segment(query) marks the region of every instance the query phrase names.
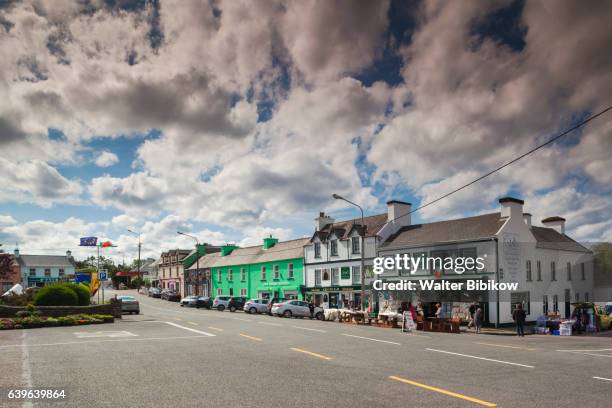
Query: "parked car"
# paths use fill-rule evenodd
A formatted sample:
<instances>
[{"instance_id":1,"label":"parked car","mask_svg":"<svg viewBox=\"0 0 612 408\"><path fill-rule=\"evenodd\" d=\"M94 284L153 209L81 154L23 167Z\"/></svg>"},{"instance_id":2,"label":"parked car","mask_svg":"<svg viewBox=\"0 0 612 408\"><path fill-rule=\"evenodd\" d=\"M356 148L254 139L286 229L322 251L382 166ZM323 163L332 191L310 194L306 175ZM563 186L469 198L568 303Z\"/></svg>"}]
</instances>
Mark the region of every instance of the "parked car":
<instances>
[{"instance_id":1,"label":"parked car","mask_svg":"<svg viewBox=\"0 0 612 408\"><path fill-rule=\"evenodd\" d=\"M269 303L268 299L253 299L247 301L244 306L243 310L251 314L260 313L268 313L268 303Z\"/></svg>"},{"instance_id":2,"label":"parked car","mask_svg":"<svg viewBox=\"0 0 612 408\"><path fill-rule=\"evenodd\" d=\"M195 303L195 307L199 309L200 308L211 309L212 307L212 299L209 297L205 297L201 296L197 298Z\"/></svg>"},{"instance_id":3,"label":"parked car","mask_svg":"<svg viewBox=\"0 0 612 408\"><path fill-rule=\"evenodd\" d=\"M120 295L122 296L117 296L117 299L121 300L121 311L124 312L131 314L135 313L138 314L140 313L139 303L137 299L132 296L126 295Z\"/></svg>"},{"instance_id":4,"label":"parked car","mask_svg":"<svg viewBox=\"0 0 612 408\"><path fill-rule=\"evenodd\" d=\"M229 301L230 297L228 296L217 296L214 300L211 308L215 308L219 311L223 311L227 308Z\"/></svg>"},{"instance_id":5,"label":"parked car","mask_svg":"<svg viewBox=\"0 0 612 408\"><path fill-rule=\"evenodd\" d=\"M149 288L147 295L150 297L156 298L160 298L161 296L161 291L159 288L155 288L151 287L153 288Z\"/></svg>"},{"instance_id":6,"label":"parked car","mask_svg":"<svg viewBox=\"0 0 612 408\"><path fill-rule=\"evenodd\" d=\"M176 292L170 289L162 291L161 298L162 299L170 301L180 301L181 297L179 296L181 295Z\"/></svg>"},{"instance_id":7,"label":"parked car","mask_svg":"<svg viewBox=\"0 0 612 408\"><path fill-rule=\"evenodd\" d=\"M182 298L179 303L182 308L184 306L195 307L196 302L198 297L196 296L189 296Z\"/></svg>"},{"instance_id":8,"label":"parked car","mask_svg":"<svg viewBox=\"0 0 612 408\"><path fill-rule=\"evenodd\" d=\"M271 310L273 315L282 316L287 318L294 317L313 317L319 320L323 320L323 309L319 307L314 307L312 315L311 314L309 304L308 302L296 300L292 300L279 303L274 303Z\"/></svg>"},{"instance_id":9,"label":"parked car","mask_svg":"<svg viewBox=\"0 0 612 408\"><path fill-rule=\"evenodd\" d=\"M231 297L228 302L227 308L231 311L229 312L234 312L238 310L243 310L243 308L247 300L246 298L242 297Z\"/></svg>"},{"instance_id":10,"label":"parked car","mask_svg":"<svg viewBox=\"0 0 612 408\"><path fill-rule=\"evenodd\" d=\"M288 300L284 298L272 297L274 298L270 299L267 305L267 311L268 315L272 316L273 314L271 309L275 302L276 303L281 303L286 301Z\"/></svg>"}]
</instances>

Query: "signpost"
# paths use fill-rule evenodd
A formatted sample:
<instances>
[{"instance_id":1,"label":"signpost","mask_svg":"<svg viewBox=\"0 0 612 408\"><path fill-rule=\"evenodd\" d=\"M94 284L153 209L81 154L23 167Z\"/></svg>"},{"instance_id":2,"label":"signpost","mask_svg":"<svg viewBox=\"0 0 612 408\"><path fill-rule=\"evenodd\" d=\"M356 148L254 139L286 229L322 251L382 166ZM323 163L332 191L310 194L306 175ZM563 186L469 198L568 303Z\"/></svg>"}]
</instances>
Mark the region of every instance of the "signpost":
<instances>
[{"instance_id":1,"label":"signpost","mask_svg":"<svg viewBox=\"0 0 612 408\"><path fill-rule=\"evenodd\" d=\"M102 295L102 303L104 303L104 282L107 281L108 277L108 271L105 269L100 269L98 274L98 278L100 282L101 289Z\"/></svg>"}]
</instances>

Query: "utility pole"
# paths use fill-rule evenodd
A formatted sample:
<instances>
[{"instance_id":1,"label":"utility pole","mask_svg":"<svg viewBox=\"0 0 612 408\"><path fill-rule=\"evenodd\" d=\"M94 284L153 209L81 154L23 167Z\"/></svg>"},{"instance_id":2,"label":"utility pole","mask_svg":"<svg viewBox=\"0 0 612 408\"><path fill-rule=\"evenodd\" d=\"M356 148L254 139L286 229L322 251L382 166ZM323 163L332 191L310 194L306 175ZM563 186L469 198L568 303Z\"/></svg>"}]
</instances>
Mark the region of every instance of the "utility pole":
<instances>
[{"instance_id":1,"label":"utility pole","mask_svg":"<svg viewBox=\"0 0 612 408\"><path fill-rule=\"evenodd\" d=\"M360 233L361 239L361 246L360 250L361 256L360 264L361 282L361 308L365 313L365 262L364 258L365 246L365 234L364 213L362 207L355 203L350 201L343 197L337 194L333 194L332 197L338 200L342 200L360 209L361 215L361 229ZM373 304L373 288L371 295Z\"/></svg>"},{"instance_id":2,"label":"utility pole","mask_svg":"<svg viewBox=\"0 0 612 408\"><path fill-rule=\"evenodd\" d=\"M142 277L141 276L141 234L142 233L133 231L134 230L127 229L127 231L137 236L138 236L138 265L137 269L138 275L138 291L140 291L141 287L141 281Z\"/></svg>"},{"instance_id":3,"label":"utility pole","mask_svg":"<svg viewBox=\"0 0 612 408\"><path fill-rule=\"evenodd\" d=\"M197 237L178 231L177 230L177 234L185 236L195 240L196 244L196 273L200 274L199 267L199 256L200 258L199 249L199 241ZM188 288L187 284L186 273L184 269L183 271L185 283L185 296L189 295L187 288ZM190 280L191 282L191 277Z\"/></svg>"}]
</instances>

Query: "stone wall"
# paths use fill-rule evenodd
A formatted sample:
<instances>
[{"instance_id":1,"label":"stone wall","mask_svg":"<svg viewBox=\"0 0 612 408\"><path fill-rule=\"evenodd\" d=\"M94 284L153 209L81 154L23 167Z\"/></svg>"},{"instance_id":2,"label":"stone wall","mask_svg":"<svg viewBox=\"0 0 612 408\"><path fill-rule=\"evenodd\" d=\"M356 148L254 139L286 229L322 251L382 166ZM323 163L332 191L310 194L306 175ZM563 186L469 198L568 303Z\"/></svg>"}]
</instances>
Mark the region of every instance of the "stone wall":
<instances>
[{"instance_id":1,"label":"stone wall","mask_svg":"<svg viewBox=\"0 0 612 408\"><path fill-rule=\"evenodd\" d=\"M102 314L111 315L117 318L121 318L121 301L111 298L110 304L83 306L41 306L37 307L42 316L56 317L82 313L87 314ZM25 307L17 306L8 306L0 305L0 318L16 317L17 312L27 309Z\"/></svg>"}]
</instances>

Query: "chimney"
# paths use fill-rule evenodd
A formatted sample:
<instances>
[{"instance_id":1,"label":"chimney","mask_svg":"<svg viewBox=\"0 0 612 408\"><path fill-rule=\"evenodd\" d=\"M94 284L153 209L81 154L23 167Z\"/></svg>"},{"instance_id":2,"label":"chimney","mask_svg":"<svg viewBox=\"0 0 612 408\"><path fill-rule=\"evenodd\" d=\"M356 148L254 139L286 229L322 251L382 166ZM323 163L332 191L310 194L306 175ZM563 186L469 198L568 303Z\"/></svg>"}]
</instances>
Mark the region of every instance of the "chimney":
<instances>
[{"instance_id":1,"label":"chimney","mask_svg":"<svg viewBox=\"0 0 612 408\"><path fill-rule=\"evenodd\" d=\"M519 219L523 219L523 209L524 201L516 198L510 197L504 197L499 199L499 203L501 204L501 217Z\"/></svg>"},{"instance_id":2,"label":"chimney","mask_svg":"<svg viewBox=\"0 0 612 408\"><path fill-rule=\"evenodd\" d=\"M387 210L388 216L386 221L391 222L399 226L407 226L411 224L411 213L410 215L412 204L410 203L404 202L396 200L392 200L387 202Z\"/></svg>"},{"instance_id":3,"label":"chimney","mask_svg":"<svg viewBox=\"0 0 612 408\"><path fill-rule=\"evenodd\" d=\"M554 229L561 234L565 234L565 219L561 217L557 216L553 216L542 220L542 224L549 228L553 228Z\"/></svg>"},{"instance_id":4,"label":"chimney","mask_svg":"<svg viewBox=\"0 0 612 408\"><path fill-rule=\"evenodd\" d=\"M18 248L15 248L14 252L14 256L17 257L21 256L20 255L20 252Z\"/></svg>"},{"instance_id":5,"label":"chimney","mask_svg":"<svg viewBox=\"0 0 612 408\"><path fill-rule=\"evenodd\" d=\"M334 220L334 219L326 215L325 214L324 212L320 212L318 217L315 220L315 231L319 231L325 227L326 225L333 224Z\"/></svg>"},{"instance_id":6,"label":"chimney","mask_svg":"<svg viewBox=\"0 0 612 408\"><path fill-rule=\"evenodd\" d=\"M66 251L66 256L69 258L73 257L72 256L72 252L69 250Z\"/></svg>"},{"instance_id":7,"label":"chimney","mask_svg":"<svg viewBox=\"0 0 612 408\"><path fill-rule=\"evenodd\" d=\"M271 234L269 237L263 239L263 249L266 250L272 247L277 243L278 243L278 239L277 238L273 238Z\"/></svg>"},{"instance_id":8,"label":"chimney","mask_svg":"<svg viewBox=\"0 0 612 408\"><path fill-rule=\"evenodd\" d=\"M524 213L523 216L525 222L529 229L530 228L532 227L532 214L528 213Z\"/></svg>"}]
</instances>

